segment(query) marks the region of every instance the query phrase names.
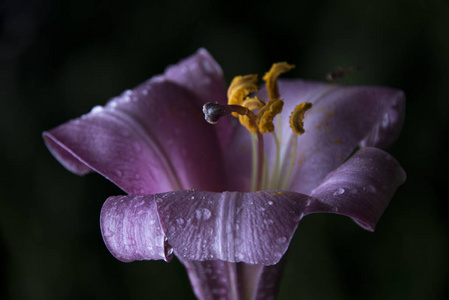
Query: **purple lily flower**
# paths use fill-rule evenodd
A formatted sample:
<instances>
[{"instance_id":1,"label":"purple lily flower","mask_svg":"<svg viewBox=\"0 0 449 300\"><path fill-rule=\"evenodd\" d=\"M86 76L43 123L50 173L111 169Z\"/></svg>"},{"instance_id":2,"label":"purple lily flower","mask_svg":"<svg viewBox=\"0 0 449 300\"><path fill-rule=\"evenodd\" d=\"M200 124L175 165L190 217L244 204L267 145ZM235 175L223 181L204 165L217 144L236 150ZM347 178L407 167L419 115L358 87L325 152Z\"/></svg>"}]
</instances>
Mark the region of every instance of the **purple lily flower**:
<instances>
[{"instance_id":1,"label":"purple lily flower","mask_svg":"<svg viewBox=\"0 0 449 300\"><path fill-rule=\"evenodd\" d=\"M257 139L231 117L224 117L214 126L206 123L201 107L210 100L224 106L227 102L226 89L221 69L206 50L200 49L196 54L167 69L164 74L155 77L109 101L104 107L94 107L91 112L42 134L50 151L69 170L80 175L95 171L109 179L129 195L107 198L101 212L101 227L103 238L110 252L118 259L125 262L161 259L170 261L174 253L186 267L196 296L200 299L269 299L275 296L284 256L300 220L308 214L324 212L348 216L364 229L372 231L399 185L405 181L405 173L394 158L379 148L390 146L399 135L404 117L405 97L401 91L380 87L350 87L299 80L277 80L284 107L274 122L275 134L265 134L257 147ZM288 124L290 115L297 105L305 102L311 103L303 119L304 135L295 135ZM255 94L261 99L271 99L271 92L263 89Z\"/></svg>"}]
</instances>

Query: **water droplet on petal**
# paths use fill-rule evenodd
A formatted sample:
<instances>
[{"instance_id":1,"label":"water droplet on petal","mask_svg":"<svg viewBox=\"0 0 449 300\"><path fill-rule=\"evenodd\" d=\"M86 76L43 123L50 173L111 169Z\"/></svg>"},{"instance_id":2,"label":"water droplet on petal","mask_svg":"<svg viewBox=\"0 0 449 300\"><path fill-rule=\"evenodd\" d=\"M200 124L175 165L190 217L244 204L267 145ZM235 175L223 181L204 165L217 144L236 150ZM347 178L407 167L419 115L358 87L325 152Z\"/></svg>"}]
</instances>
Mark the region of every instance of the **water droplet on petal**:
<instances>
[{"instance_id":1,"label":"water droplet on petal","mask_svg":"<svg viewBox=\"0 0 449 300\"><path fill-rule=\"evenodd\" d=\"M265 222L263 223L267 225L271 225L275 222L271 219L266 219L262 222Z\"/></svg>"},{"instance_id":2,"label":"water droplet on petal","mask_svg":"<svg viewBox=\"0 0 449 300\"><path fill-rule=\"evenodd\" d=\"M382 120L381 126L384 128L386 128L389 124L389 117L388 112L384 114Z\"/></svg>"},{"instance_id":3,"label":"water droplet on petal","mask_svg":"<svg viewBox=\"0 0 449 300\"><path fill-rule=\"evenodd\" d=\"M266 202L269 204L267 205L271 205L269 206L273 205L273 202L271 201Z\"/></svg>"},{"instance_id":4,"label":"water droplet on petal","mask_svg":"<svg viewBox=\"0 0 449 300\"><path fill-rule=\"evenodd\" d=\"M103 107L98 105L96 106L95 106L91 109L91 113L94 114L99 113L103 111Z\"/></svg>"},{"instance_id":5,"label":"water droplet on petal","mask_svg":"<svg viewBox=\"0 0 449 300\"><path fill-rule=\"evenodd\" d=\"M286 238L288 237L283 236L281 238L280 236L277 240L278 243L282 244L286 243L288 239Z\"/></svg>"},{"instance_id":6,"label":"water droplet on petal","mask_svg":"<svg viewBox=\"0 0 449 300\"><path fill-rule=\"evenodd\" d=\"M345 189L340 187L341 188L336 189L333 194L334 196L341 195L345 192Z\"/></svg>"},{"instance_id":7,"label":"water droplet on petal","mask_svg":"<svg viewBox=\"0 0 449 300\"><path fill-rule=\"evenodd\" d=\"M204 68L207 73L213 73L213 71L214 71L212 66L209 61L205 60L204 60L202 64Z\"/></svg>"},{"instance_id":8,"label":"water droplet on petal","mask_svg":"<svg viewBox=\"0 0 449 300\"><path fill-rule=\"evenodd\" d=\"M202 221L208 220L211 216L211 211L206 208L200 208L195 211L196 217L199 220L204 220Z\"/></svg>"},{"instance_id":9,"label":"water droplet on petal","mask_svg":"<svg viewBox=\"0 0 449 300\"><path fill-rule=\"evenodd\" d=\"M115 170L114 173L116 176L120 177L124 174L119 170Z\"/></svg>"},{"instance_id":10,"label":"water droplet on petal","mask_svg":"<svg viewBox=\"0 0 449 300\"><path fill-rule=\"evenodd\" d=\"M177 220L176 218L176 222L180 225L183 225L185 222L183 218L179 218Z\"/></svg>"},{"instance_id":11,"label":"water droplet on petal","mask_svg":"<svg viewBox=\"0 0 449 300\"><path fill-rule=\"evenodd\" d=\"M374 193L378 190L372 185L368 185L367 188L369 192Z\"/></svg>"}]
</instances>

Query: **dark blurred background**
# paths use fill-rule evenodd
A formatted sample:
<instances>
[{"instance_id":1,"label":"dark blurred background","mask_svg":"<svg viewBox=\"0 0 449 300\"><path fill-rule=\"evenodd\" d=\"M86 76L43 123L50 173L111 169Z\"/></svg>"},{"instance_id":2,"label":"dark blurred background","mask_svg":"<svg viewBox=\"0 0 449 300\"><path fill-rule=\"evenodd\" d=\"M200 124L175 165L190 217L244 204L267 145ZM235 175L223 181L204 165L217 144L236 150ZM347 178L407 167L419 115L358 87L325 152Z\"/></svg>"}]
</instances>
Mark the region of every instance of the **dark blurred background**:
<instances>
[{"instance_id":1,"label":"dark blurred background","mask_svg":"<svg viewBox=\"0 0 449 300\"><path fill-rule=\"evenodd\" d=\"M346 84L384 85L405 90L407 98L407 114L403 131L398 141L389 151L400 161L408 176L407 182L400 187L374 233L363 231L347 218L330 215L315 215L305 218L300 225L293 241L278 299L444 299L449 296L448 278L449 250L448 195L449 69L449 3L441 0L417 1L293 1L271 0L260 3L248 1L195 1L7 0L0 0L0 155L1 159L0 218L0 299L194 299L185 271L178 261L121 263L111 256L103 243L99 227L99 211L106 197L124 193L97 174L78 177L65 170L45 148L40 133L87 112L94 106L156 74L202 47L207 48L223 68L228 82L234 75L266 71L273 62L285 60L298 66L289 76L323 81L326 72L339 66L359 66L363 69L347 77Z\"/></svg>"}]
</instances>

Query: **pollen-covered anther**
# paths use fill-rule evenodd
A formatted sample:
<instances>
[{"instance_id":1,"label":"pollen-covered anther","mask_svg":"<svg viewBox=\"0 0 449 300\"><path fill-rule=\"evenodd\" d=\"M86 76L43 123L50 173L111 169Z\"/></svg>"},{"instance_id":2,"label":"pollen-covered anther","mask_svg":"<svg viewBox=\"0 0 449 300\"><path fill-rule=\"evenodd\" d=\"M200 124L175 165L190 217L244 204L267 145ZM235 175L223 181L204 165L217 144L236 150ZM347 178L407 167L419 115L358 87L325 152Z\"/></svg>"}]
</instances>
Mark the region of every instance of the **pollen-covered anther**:
<instances>
[{"instance_id":1,"label":"pollen-covered anther","mask_svg":"<svg viewBox=\"0 0 449 300\"><path fill-rule=\"evenodd\" d=\"M260 110L265 104L263 101L256 97L250 98L247 97L243 102L242 106L246 108L250 111L249 115L252 115L249 117L246 115L239 115L239 119L240 123L244 126L251 132L256 133L257 129L253 120L256 120L256 116L251 112L255 110Z\"/></svg>"},{"instance_id":2,"label":"pollen-covered anther","mask_svg":"<svg viewBox=\"0 0 449 300\"><path fill-rule=\"evenodd\" d=\"M291 112L290 121L290 126L295 134L300 135L304 133L305 132L304 125L303 121L305 112L312 107L312 103L306 102L305 102L296 106L292 113Z\"/></svg>"},{"instance_id":3,"label":"pollen-covered anther","mask_svg":"<svg viewBox=\"0 0 449 300\"><path fill-rule=\"evenodd\" d=\"M284 103L282 100L277 99L275 100L270 100L265 106L260 109L257 115L257 122L259 127L259 131L262 133L266 133L273 132L274 130L274 126L273 121L277 114L281 113Z\"/></svg>"},{"instance_id":4,"label":"pollen-covered anther","mask_svg":"<svg viewBox=\"0 0 449 300\"><path fill-rule=\"evenodd\" d=\"M243 76L238 76L234 77L228 89L228 105L238 105L242 106L245 98L251 93L255 92L259 90L258 84L258 79L257 75L247 75ZM238 114L233 113L233 116L238 116Z\"/></svg>"},{"instance_id":5,"label":"pollen-covered anther","mask_svg":"<svg viewBox=\"0 0 449 300\"><path fill-rule=\"evenodd\" d=\"M264 75L263 79L266 83L266 87L269 97L270 101L271 100L279 99L280 97L277 84L276 81L278 77L282 74L287 72L296 67L294 66L296 65L291 65L285 62L281 62L273 64L269 72L268 72Z\"/></svg>"}]
</instances>

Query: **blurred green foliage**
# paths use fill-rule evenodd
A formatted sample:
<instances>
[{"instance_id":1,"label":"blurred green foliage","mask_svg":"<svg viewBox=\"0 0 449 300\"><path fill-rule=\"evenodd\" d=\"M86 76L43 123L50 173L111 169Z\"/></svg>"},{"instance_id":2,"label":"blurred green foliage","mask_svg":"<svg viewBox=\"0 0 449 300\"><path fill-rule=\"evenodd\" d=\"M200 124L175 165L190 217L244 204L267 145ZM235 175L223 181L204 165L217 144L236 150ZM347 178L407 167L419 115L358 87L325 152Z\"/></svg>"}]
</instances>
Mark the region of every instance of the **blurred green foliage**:
<instances>
[{"instance_id":1,"label":"blurred green foliage","mask_svg":"<svg viewBox=\"0 0 449 300\"><path fill-rule=\"evenodd\" d=\"M0 298L5 299L169 299L194 299L183 267L177 262L139 262L127 264L115 260L103 244L99 228L99 210L107 196L124 193L99 175L78 177L66 171L48 152L41 138L41 132L89 111L92 107L162 71L167 65L191 54L199 47L206 47L221 65L228 81L235 75L266 71L273 62L285 60L298 66L289 76L323 81L326 72L340 66L361 66L361 71L351 74L345 82L349 84L385 85L405 90L407 98L407 114L403 132L398 141L389 151L400 161L408 175L407 181L398 191L374 234L363 231L346 218L329 215L316 215L306 218L300 225L291 247L278 299L445 299L449 294L448 284L449 230L447 217L449 104L446 85L449 79L449 2L436 0L422 1L282 1L187 1L15 0L3 0L0 4L0 152L2 173L0 195Z\"/></svg>"}]
</instances>

